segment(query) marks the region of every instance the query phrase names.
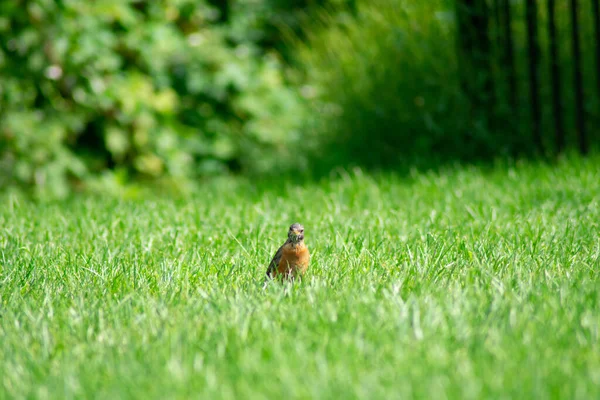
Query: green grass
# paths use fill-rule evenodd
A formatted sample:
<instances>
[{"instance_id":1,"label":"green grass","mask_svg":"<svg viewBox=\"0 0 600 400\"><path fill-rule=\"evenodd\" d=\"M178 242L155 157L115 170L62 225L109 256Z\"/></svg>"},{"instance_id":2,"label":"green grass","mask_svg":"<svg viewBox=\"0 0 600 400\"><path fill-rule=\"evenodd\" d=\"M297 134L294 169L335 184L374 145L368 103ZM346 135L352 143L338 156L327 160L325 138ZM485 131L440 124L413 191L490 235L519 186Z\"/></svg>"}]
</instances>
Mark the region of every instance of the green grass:
<instances>
[{"instance_id":1,"label":"green grass","mask_svg":"<svg viewBox=\"0 0 600 400\"><path fill-rule=\"evenodd\" d=\"M149 197L135 200L79 198L63 203L30 203L19 197L4 195L0 212L0 398L282 398L543 398L588 399L600 397L600 310L599 285L600 158L563 160L556 167L524 163L491 168L455 167L436 173L413 173L406 177L350 173L322 182L257 189L250 183L224 181L205 186L204 191L180 200ZM299 284L261 286L268 261L284 239L289 223L302 221L314 259L305 280Z\"/></svg>"}]
</instances>

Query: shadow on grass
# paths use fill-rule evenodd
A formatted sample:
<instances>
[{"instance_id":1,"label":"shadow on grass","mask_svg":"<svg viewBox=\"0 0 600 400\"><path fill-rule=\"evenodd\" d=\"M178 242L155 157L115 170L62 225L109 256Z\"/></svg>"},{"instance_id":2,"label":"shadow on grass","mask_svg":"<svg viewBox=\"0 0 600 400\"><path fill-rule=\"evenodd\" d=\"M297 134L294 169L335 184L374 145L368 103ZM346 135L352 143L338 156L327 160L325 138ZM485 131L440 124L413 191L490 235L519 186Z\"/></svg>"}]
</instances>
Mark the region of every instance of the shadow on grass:
<instances>
[{"instance_id":1,"label":"shadow on grass","mask_svg":"<svg viewBox=\"0 0 600 400\"><path fill-rule=\"evenodd\" d=\"M368 175L375 178L385 177L408 184L421 180L426 175L440 175L447 174L451 175L466 169L475 170L484 175L489 175L515 168L519 169L525 166L546 169L551 169L568 163L576 169L581 163L600 162L600 150L596 146L587 157L581 156L576 150L571 150L559 156L545 157L533 154L523 154L515 156L499 156L487 158L460 158L444 157L416 158L402 162L377 165L352 162L332 164L318 159L310 170L298 171L291 171L286 173L250 178L241 178L246 182L249 193L255 196L261 196L266 193L279 192L283 193L288 190L298 187L323 184L341 179L351 179L358 175Z\"/></svg>"}]
</instances>

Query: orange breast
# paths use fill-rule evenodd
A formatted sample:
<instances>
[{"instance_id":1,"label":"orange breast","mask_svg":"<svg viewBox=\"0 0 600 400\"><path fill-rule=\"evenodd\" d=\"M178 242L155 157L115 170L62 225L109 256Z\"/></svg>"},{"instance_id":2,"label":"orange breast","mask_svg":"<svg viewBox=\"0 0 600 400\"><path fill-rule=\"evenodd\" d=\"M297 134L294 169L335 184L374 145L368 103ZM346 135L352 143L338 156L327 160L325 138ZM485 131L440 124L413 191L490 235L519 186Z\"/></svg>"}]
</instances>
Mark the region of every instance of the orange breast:
<instances>
[{"instance_id":1,"label":"orange breast","mask_svg":"<svg viewBox=\"0 0 600 400\"><path fill-rule=\"evenodd\" d=\"M278 273L286 275L290 275L294 277L299 274L297 273L304 274L308 267L310 256L307 246L303 244L294 246L290 244L283 247L282 256L278 268Z\"/></svg>"}]
</instances>

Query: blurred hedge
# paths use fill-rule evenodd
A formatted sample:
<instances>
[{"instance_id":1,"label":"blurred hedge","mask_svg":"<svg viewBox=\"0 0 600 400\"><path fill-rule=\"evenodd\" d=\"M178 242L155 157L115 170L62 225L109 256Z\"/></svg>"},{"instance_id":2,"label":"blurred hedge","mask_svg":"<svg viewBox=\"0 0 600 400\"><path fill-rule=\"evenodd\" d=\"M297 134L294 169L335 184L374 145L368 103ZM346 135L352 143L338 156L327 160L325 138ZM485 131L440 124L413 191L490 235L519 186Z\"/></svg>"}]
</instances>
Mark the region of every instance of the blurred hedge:
<instances>
[{"instance_id":1,"label":"blurred hedge","mask_svg":"<svg viewBox=\"0 0 600 400\"><path fill-rule=\"evenodd\" d=\"M312 31L305 45L299 44L298 59L314 89L314 95L310 122L314 149L326 169L334 166L356 164L368 167L395 166L405 160L412 162L419 157L432 158L440 154L458 157L474 150L473 145L481 149L482 142L469 139L487 133L471 130L467 103L460 89L456 51L454 0L429 0L425 2L415 2L408 0L373 0L360 2L356 18L334 23L325 15L320 29Z\"/></svg>"},{"instance_id":2,"label":"blurred hedge","mask_svg":"<svg viewBox=\"0 0 600 400\"><path fill-rule=\"evenodd\" d=\"M302 1L293 8L284 8L276 1L262 0L230 6L225 3L192 0L144 1L99 0L95 1L16 0L0 4L0 169L0 186L17 185L32 187L40 194L65 195L71 188L98 183L119 185L133 179L168 178L175 182L228 171L258 171L273 168L278 159L285 159L289 143L298 140L298 124L301 119L301 99L291 86L280 56L273 49L283 41L276 27L278 21L291 18L311 4Z\"/></svg>"},{"instance_id":3,"label":"blurred hedge","mask_svg":"<svg viewBox=\"0 0 600 400\"><path fill-rule=\"evenodd\" d=\"M355 18L335 21L326 12L316 27L310 31L306 43L298 43L297 62L303 67L312 95L305 131L311 135L305 139L315 151L315 161L325 173L333 167L357 165L368 168L396 168L401 165L429 167L440 163L460 161L488 161L498 157L538 157L532 130L530 103L525 1L510 1L513 20L510 26L513 35L517 90L516 107L512 107L504 73L505 61L502 57L502 33L492 12L499 5L497 1L415 0L358 0ZM470 54L461 53L456 5L485 3L490 14L486 32L490 43L486 63L491 70L470 69L466 59L476 51L468 48ZM560 100L564 114L568 146L575 147L577 134L573 120L575 97L573 86L573 63L568 2L557 2L558 45L563 88ZM593 88L598 78L594 62L593 22L587 4L581 4L580 34L582 43L586 114L588 121L590 141L597 143L600 138L600 100ZM538 7L539 31L541 46L539 57L541 128L546 149L552 149L554 138L551 82L547 38L546 2ZM465 81L479 87L480 97L473 99L465 89ZM477 82L491 81L491 88ZM476 104L490 98L489 105Z\"/></svg>"},{"instance_id":4,"label":"blurred hedge","mask_svg":"<svg viewBox=\"0 0 600 400\"><path fill-rule=\"evenodd\" d=\"M264 0L242 1L218 0L98 0L91 2L72 0L0 1L0 187L17 185L34 189L38 194L66 195L73 188L117 189L130 182L149 179L183 186L204 176L235 172L250 174L302 169L312 155L312 169L354 164L377 167L437 158L449 160L472 158L489 159L499 155L527 153L534 148L529 132L524 11L523 0L511 2L515 15L513 25L519 89L518 113L509 111L500 58L490 60L494 83L495 110L475 113L461 86L461 77L476 80L481 78L464 69L457 47L456 0ZM561 70L571 72L566 4L560 4L559 21ZM541 69L543 129L550 130L552 124L548 69ZM566 123L572 125L573 92L566 77L563 103ZM594 82L596 72L592 62L585 62L585 82ZM590 96L588 114L598 121L598 98ZM583 15L582 38L591 37L592 21ZM593 54L593 41L583 40L583 54ZM541 61L547 62L546 43L542 41ZM492 23L490 35L499 30ZM547 22L541 11L541 27Z\"/></svg>"}]
</instances>

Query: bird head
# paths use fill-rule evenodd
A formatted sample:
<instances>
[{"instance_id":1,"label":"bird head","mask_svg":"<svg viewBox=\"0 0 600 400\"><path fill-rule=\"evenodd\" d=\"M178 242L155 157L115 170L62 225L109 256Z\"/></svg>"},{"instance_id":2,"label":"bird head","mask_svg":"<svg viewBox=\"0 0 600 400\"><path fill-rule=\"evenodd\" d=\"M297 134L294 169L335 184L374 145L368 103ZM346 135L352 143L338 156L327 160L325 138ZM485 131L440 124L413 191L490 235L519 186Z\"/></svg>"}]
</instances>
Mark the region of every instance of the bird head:
<instances>
[{"instance_id":1,"label":"bird head","mask_svg":"<svg viewBox=\"0 0 600 400\"><path fill-rule=\"evenodd\" d=\"M292 243L297 243L301 242L304 238L304 226L298 223L295 223L290 226L288 234L288 237Z\"/></svg>"}]
</instances>

